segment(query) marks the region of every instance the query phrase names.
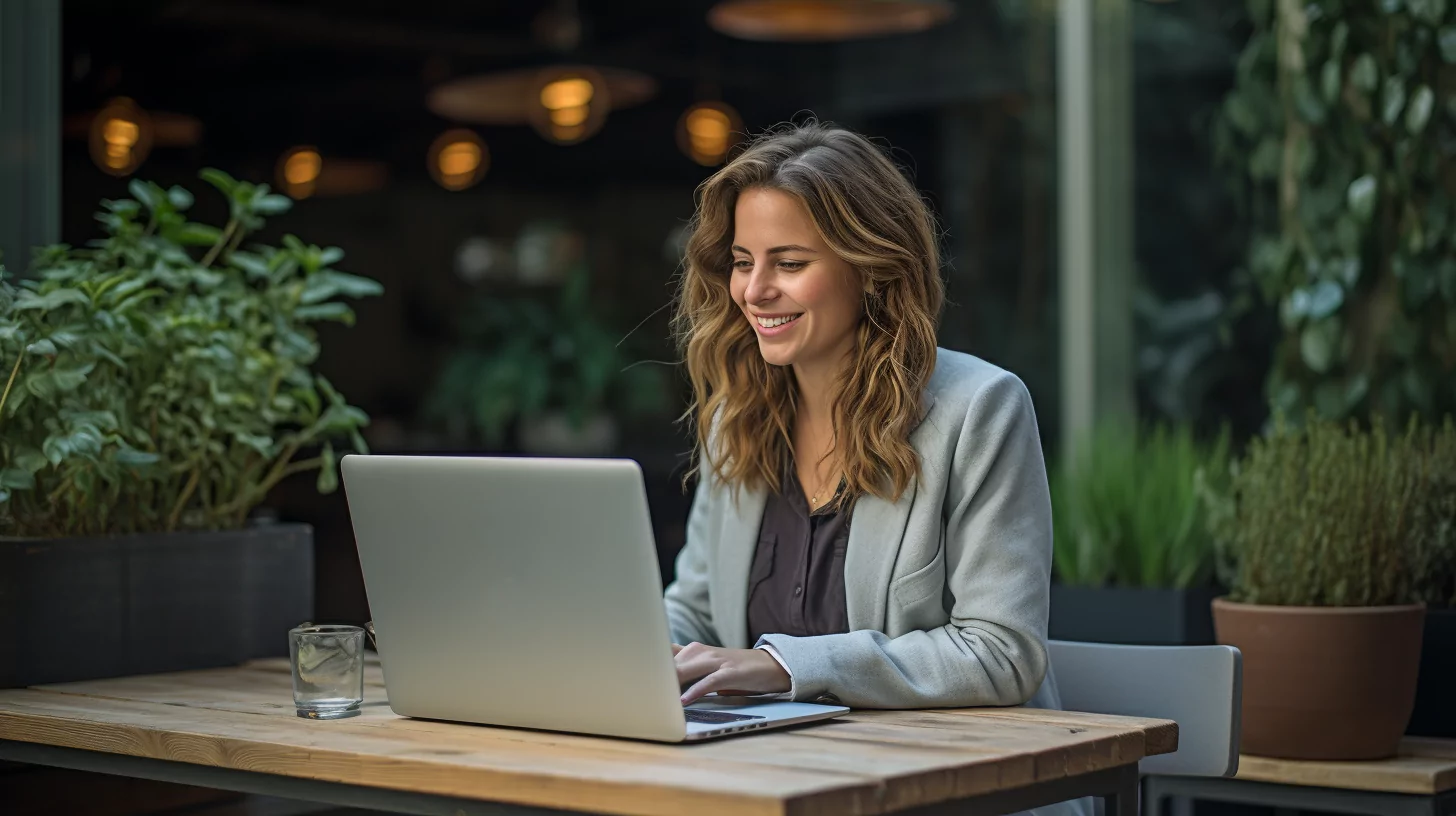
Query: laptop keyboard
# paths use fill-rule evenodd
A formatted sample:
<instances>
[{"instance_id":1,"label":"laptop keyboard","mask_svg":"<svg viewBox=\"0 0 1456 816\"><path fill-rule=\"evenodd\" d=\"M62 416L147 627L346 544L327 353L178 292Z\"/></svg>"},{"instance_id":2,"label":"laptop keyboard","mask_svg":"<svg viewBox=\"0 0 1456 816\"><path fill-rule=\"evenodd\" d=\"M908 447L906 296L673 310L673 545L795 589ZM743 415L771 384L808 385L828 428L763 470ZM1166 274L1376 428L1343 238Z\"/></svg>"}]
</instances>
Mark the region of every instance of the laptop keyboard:
<instances>
[{"instance_id":1,"label":"laptop keyboard","mask_svg":"<svg viewBox=\"0 0 1456 816\"><path fill-rule=\"evenodd\" d=\"M752 715L734 714L726 712L697 709L685 709L684 712L686 721L692 723L718 724L765 719L762 715Z\"/></svg>"}]
</instances>

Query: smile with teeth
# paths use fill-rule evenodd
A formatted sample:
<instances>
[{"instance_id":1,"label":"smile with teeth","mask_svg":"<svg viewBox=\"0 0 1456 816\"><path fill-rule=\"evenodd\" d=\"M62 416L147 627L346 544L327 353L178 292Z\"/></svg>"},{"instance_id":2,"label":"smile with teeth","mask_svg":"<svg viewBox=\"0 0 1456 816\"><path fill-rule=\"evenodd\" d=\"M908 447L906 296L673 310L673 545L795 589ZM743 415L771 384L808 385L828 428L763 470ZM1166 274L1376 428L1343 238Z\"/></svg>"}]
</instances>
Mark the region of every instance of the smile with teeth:
<instances>
[{"instance_id":1,"label":"smile with teeth","mask_svg":"<svg viewBox=\"0 0 1456 816\"><path fill-rule=\"evenodd\" d=\"M794 315L770 318L766 317L756 317L758 324L764 328L774 328L797 320L802 314L796 314Z\"/></svg>"}]
</instances>

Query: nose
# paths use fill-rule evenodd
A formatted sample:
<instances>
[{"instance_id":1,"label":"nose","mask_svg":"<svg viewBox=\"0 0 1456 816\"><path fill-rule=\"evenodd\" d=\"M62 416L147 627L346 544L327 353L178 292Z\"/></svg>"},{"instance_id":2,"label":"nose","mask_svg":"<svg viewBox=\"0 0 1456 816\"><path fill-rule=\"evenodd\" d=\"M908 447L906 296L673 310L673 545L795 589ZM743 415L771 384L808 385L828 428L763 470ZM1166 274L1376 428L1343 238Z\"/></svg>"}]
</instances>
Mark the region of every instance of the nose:
<instances>
[{"instance_id":1,"label":"nose","mask_svg":"<svg viewBox=\"0 0 1456 816\"><path fill-rule=\"evenodd\" d=\"M776 298L778 294L771 267L764 264L756 264L750 272L748 283L745 289L744 297L746 303L755 305L769 302Z\"/></svg>"}]
</instances>

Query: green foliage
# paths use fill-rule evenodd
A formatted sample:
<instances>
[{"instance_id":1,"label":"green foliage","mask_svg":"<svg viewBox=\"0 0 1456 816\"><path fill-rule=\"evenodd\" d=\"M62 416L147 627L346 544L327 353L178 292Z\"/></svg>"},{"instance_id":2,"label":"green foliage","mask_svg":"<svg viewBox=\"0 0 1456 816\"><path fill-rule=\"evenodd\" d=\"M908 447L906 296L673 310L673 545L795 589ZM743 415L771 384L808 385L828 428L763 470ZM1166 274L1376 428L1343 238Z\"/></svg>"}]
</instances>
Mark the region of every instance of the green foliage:
<instances>
[{"instance_id":1,"label":"green foliage","mask_svg":"<svg viewBox=\"0 0 1456 816\"><path fill-rule=\"evenodd\" d=\"M1247 207L1253 233L1247 256L1246 283L1277 307L1284 333L1267 386L1274 409L1299 418L1310 409L1329 419L1380 413L1399 423L1414 412L1433 419L1456 408L1456 177L1448 161L1456 138L1456 2L1441 0L1253 0L1247 4L1254 31L1238 62L1235 88L1225 98L1215 137L1217 152Z\"/></svg>"},{"instance_id":2,"label":"green foliage","mask_svg":"<svg viewBox=\"0 0 1456 816\"><path fill-rule=\"evenodd\" d=\"M1378 417L1368 429L1311 416L1301 430L1280 421L1271 436L1255 440L1234 469L1228 492L1209 491L1210 524L1223 560L1232 566L1232 599L1248 603L1305 606L1373 606L1419 602L1456 603L1456 431L1449 417L1440 429L1413 418L1404 434L1392 436Z\"/></svg>"},{"instance_id":3,"label":"green foliage","mask_svg":"<svg viewBox=\"0 0 1456 816\"><path fill-rule=\"evenodd\" d=\"M569 275L554 306L532 296L504 297L482 295L467 306L460 324L461 343L448 360L427 401L426 415L435 422L457 421L476 432L490 445L503 443L513 420L549 411L562 411L578 429L597 411L612 410L623 416L645 415L665 408L669 389L659 366L632 363L622 347L622 337L605 326L592 305L586 268L577 265Z\"/></svg>"},{"instance_id":4,"label":"green foliage","mask_svg":"<svg viewBox=\"0 0 1456 816\"><path fill-rule=\"evenodd\" d=\"M1097 428L1072 463L1064 463L1053 472L1051 488L1054 524L1054 564L1059 581L1074 585L1185 588L1206 582L1211 576L1214 556L1199 491L1207 479L1227 472L1228 438L1224 433L1211 445L1199 444L1186 426L1139 431L1116 423Z\"/></svg>"},{"instance_id":5,"label":"green foliage","mask_svg":"<svg viewBox=\"0 0 1456 816\"><path fill-rule=\"evenodd\" d=\"M1218 292L1206 291L1191 298L1161 299L1150 288L1138 287L1133 299L1137 343L1138 385L1161 418L1178 423L1197 423L1213 412L1209 396L1229 367L1229 345L1231 330L1225 321L1230 309Z\"/></svg>"},{"instance_id":6,"label":"green foliage","mask_svg":"<svg viewBox=\"0 0 1456 816\"><path fill-rule=\"evenodd\" d=\"M98 216L107 236L81 249L60 245L37 250L29 279L11 282L0 269L0 362L5 379L0 409L0 535L43 537L237 527L275 484L290 475L318 468L318 489L336 488L335 442L366 450L359 430L368 418L311 369L320 351L311 323L327 319L352 324L354 313L339 298L380 294L378 283L331 268L344 256L340 249L309 246L290 235L278 246L239 247L246 236L291 205L288 199L215 170L202 173L229 201L230 218L222 229L185 218L194 196L179 186L169 190L138 180L129 185L133 198L106 202Z\"/></svg>"}]
</instances>

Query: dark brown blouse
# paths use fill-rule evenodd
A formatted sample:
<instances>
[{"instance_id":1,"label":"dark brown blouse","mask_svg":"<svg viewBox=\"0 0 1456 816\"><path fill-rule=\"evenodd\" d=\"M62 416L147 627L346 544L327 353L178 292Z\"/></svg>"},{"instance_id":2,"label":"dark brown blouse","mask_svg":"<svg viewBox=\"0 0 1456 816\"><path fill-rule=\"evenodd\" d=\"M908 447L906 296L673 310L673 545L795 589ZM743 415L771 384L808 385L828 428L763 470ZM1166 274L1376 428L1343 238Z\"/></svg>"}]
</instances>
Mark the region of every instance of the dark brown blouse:
<instances>
[{"instance_id":1,"label":"dark brown blouse","mask_svg":"<svg viewBox=\"0 0 1456 816\"><path fill-rule=\"evenodd\" d=\"M762 634L782 634L799 637L846 633L848 629L844 575L844 562L849 533L850 513L848 507L811 512L801 486L789 467L780 492L770 493L764 509L757 546L750 572L747 609L749 644L755 644Z\"/></svg>"}]
</instances>

